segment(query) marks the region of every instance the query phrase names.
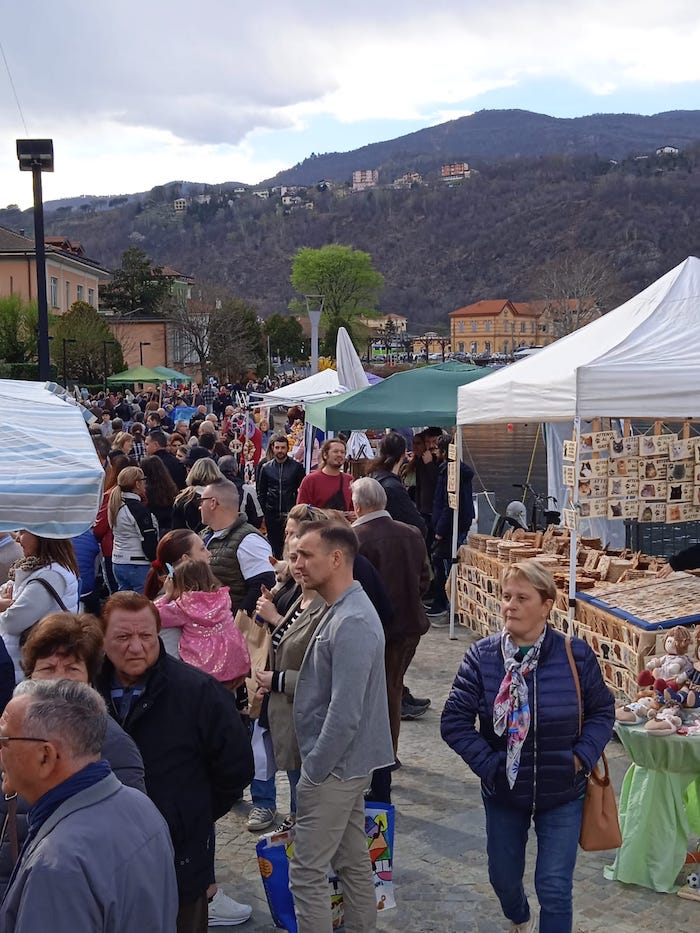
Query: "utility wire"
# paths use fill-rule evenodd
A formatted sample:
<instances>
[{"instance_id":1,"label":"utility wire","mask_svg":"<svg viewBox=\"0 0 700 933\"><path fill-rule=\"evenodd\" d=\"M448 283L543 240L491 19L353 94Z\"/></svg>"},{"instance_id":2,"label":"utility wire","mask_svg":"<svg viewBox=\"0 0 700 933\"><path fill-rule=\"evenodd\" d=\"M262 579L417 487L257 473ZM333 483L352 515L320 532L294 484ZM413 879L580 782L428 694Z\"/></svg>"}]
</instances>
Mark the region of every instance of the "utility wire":
<instances>
[{"instance_id":1,"label":"utility wire","mask_svg":"<svg viewBox=\"0 0 700 933\"><path fill-rule=\"evenodd\" d=\"M28 138L29 133L19 99L4 49L1 39L0 42L0 53L2 56L16 103L24 128L25 134Z\"/></svg>"}]
</instances>

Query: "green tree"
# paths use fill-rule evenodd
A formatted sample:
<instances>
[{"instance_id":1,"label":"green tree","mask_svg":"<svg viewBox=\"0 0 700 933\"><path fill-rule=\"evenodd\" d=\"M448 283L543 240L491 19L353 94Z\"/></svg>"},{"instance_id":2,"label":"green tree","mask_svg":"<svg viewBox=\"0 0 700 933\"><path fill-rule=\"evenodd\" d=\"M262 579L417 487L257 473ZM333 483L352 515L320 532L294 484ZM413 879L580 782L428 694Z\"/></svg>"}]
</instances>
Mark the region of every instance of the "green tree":
<instances>
[{"instance_id":1,"label":"green tree","mask_svg":"<svg viewBox=\"0 0 700 933\"><path fill-rule=\"evenodd\" d=\"M331 244L318 249L304 247L295 254L292 261L291 283L296 290L305 296L323 296L323 322L325 326L325 352L334 355L338 329L343 325L352 337L352 320L359 315L372 310L383 284L383 276L373 268L370 255L366 252L337 244ZM292 304L293 310L306 311L305 303L297 301ZM309 304L318 308L320 298L309 299Z\"/></svg>"},{"instance_id":2,"label":"green tree","mask_svg":"<svg viewBox=\"0 0 700 933\"><path fill-rule=\"evenodd\" d=\"M169 294L170 288L169 281L162 275L162 267L155 266L144 251L136 247L131 247L123 253L120 267L113 272L112 281L102 290L101 301L104 308L113 310L119 314L126 315L137 313L150 315L158 313Z\"/></svg>"},{"instance_id":3,"label":"green tree","mask_svg":"<svg viewBox=\"0 0 700 933\"><path fill-rule=\"evenodd\" d=\"M37 345L38 335L38 310L35 302L26 303L17 295L0 297L0 360L8 364L18 365L30 361L36 361L38 349Z\"/></svg>"},{"instance_id":4,"label":"green tree","mask_svg":"<svg viewBox=\"0 0 700 933\"><path fill-rule=\"evenodd\" d=\"M283 359L288 358L294 360L300 359L303 355L308 356L308 352L302 326L297 317L273 314L264 322L263 329L264 336L269 338L269 343L271 355Z\"/></svg>"},{"instance_id":5,"label":"green tree","mask_svg":"<svg viewBox=\"0 0 700 933\"><path fill-rule=\"evenodd\" d=\"M51 346L52 360L60 380L96 385L107 376L124 369L124 360L121 346L104 319L92 305L82 301L76 301L65 314L55 317L53 321ZM64 339L67 377L63 370L64 352ZM105 374L105 358L108 366Z\"/></svg>"}]
</instances>

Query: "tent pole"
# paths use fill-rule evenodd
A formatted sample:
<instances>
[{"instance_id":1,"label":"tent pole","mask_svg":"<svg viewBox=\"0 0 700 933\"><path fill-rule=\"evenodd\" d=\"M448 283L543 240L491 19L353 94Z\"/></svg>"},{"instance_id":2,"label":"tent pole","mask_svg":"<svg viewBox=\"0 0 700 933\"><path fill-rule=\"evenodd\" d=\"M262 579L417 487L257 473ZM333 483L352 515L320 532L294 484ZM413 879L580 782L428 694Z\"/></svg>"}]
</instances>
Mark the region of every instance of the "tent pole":
<instances>
[{"instance_id":1,"label":"tent pole","mask_svg":"<svg viewBox=\"0 0 700 933\"><path fill-rule=\"evenodd\" d=\"M456 583L457 547L459 523L462 449L462 426L457 424L455 436L456 457L455 461L456 465L456 504L453 514L450 577L450 605L449 638L455 641L455 608L457 587Z\"/></svg>"},{"instance_id":2,"label":"tent pole","mask_svg":"<svg viewBox=\"0 0 700 933\"><path fill-rule=\"evenodd\" d=\"M581 420L579 416L574 417L574 432L575 448L574 471L573 500L571 506L575 514L574 527L570 529L570 557L569 572L568 617L570 625L569 634L571 633L575 616L576 604L576 570L578 535L579 495L578 476L579 478L580 461Z\"/></svg>"}]
</instances>

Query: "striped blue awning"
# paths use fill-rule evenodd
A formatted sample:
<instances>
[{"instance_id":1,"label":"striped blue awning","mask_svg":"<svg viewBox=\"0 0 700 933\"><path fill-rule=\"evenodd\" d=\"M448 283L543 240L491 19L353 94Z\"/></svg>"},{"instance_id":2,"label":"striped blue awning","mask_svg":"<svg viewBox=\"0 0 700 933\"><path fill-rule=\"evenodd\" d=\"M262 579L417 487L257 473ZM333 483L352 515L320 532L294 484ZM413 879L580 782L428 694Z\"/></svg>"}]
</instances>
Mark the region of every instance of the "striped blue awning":
<instances>
[{"instance_id":1,"label":"striped blue awning","mask_svg":"<svg viewBox=\"0 0 700 933\"><path fill-rule=\"evenodd\" d=\"M70 403L49 391L43 383L14 380L0 380L0 532L24 528L42 536L56 538L76 536L91 527L101 500L104 475L80 407Z\"/></svg>"}]
</instances>

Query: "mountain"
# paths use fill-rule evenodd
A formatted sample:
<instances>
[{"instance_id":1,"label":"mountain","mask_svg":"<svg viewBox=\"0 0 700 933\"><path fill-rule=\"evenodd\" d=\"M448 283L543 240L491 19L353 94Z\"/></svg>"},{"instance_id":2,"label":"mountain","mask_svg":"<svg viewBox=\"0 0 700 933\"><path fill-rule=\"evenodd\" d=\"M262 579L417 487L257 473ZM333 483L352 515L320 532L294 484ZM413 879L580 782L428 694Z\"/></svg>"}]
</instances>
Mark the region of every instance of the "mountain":
<instances>
[{"instance_id":1,"label":"mountain","mask_svg":"<svg viewBox=\"0 0 700 933\"><path fill-rule=\"evenodd\" d=\"M325 179L348 180L356 169L379 169L381 183L390 183L394 177L408 171L437 171L443 162L464 161L472 163L494 162L506 159L536 157L550 154L575 155L593 155L618 160L667 145L681 149L700 138L700 111L673 111L647 116L631 114L598 114L575 118L558 118L522 110L485 110L390 140L371 144L351 152L314 154L297 165L267 180L264 184L309 185Z\"/></svg>"},{"instance_id":2,"label":"mountain","mask_svg":"<svg viewBox=\"0 0 700 933\"><path fill-rule=\"evenodd\" d=\"M575 251L592 257L611 275L608 308L628 298L689 255L700 253L700 112L662 114L652 118L623 115L603 115L566 121L518 111L482 113L377 146L394 147L396 172L417 167L416 159L399 162L399 144L420 137L422 157L436 166L453 159L469 161L474 173L459 185L443 184L436 170L424 171L424 184L398 191L387 185L350 194L339 167L337 176L329 168L292 177L336 178L338 185L325 191L312 184L298 192L305 206L285 207L278 191L266 199L225 186L193 185L186 211L175 212L174 200L183 194L182 183L170 183L102 210L64 206L60 212L47 212L46 232L81 242L89 255L112 269L128 246L138 245L158 264L171 266L225 292L255 302L263 315L285 311L294 293L289 281L291 259L299 247L341 243L368 251L385 280L377 310L405 314L413 331L447 327L449 311L485 298L542 299L543 269L555 258ZM489 157L473 155L455 143L455 126L479 128L471 137L491 146ZM31 212L0 211L0 226L31 230ZM358 155L374 147L342 155L353 168L378 165ZM556 145L563 150L548 154L530 151L533 146ZM676 144L681 153L655 155L657 147ZM392 180L394 171L384 167L380 176Z\"/></svg>"}]
</instances>

